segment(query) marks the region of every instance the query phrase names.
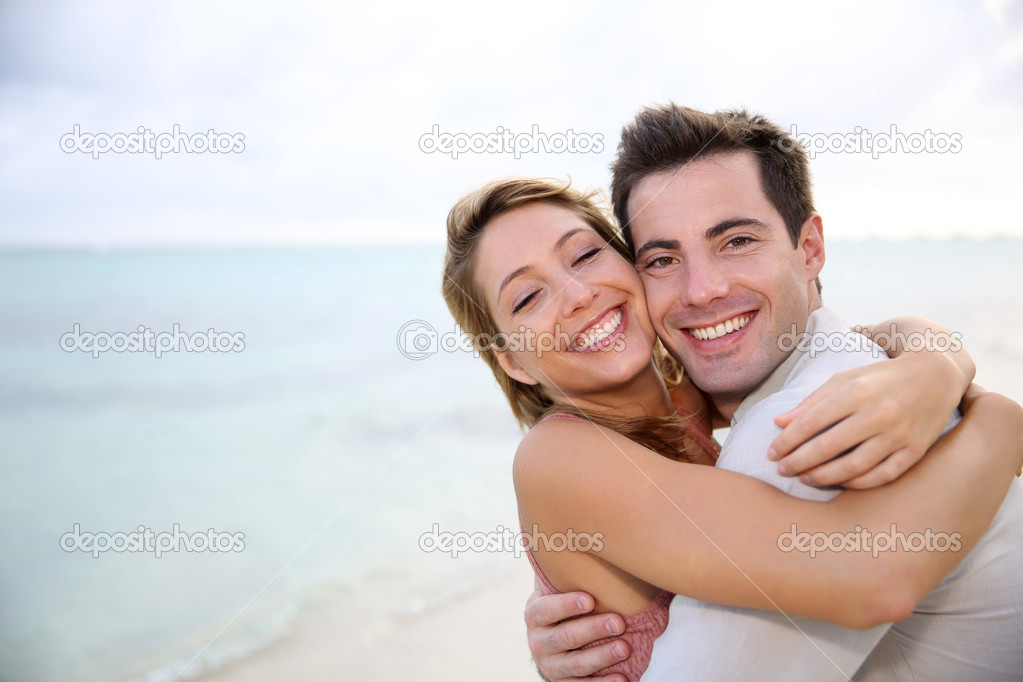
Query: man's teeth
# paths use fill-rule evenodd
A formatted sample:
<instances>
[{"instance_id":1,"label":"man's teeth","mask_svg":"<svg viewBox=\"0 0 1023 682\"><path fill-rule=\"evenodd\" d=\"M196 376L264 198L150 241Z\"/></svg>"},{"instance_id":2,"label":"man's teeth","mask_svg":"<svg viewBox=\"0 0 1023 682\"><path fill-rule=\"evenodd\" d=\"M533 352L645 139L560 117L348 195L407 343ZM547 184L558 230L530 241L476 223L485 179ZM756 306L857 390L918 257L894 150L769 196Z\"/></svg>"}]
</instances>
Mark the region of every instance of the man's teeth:
<instances>
[{"instance_id":1,"label":"man's teeth","mask_svg":"<svg viewBox=\"0 0 1023 682\"><path fill-rule=\"evenodd\" d=\"M727 335L744 327L752 317L752 315L738 316L714 326L702 328L692 328L688 330L691 335L700 340L712 340Z\"/></svg>"},{"instance_id":2,"label":"man's teeth","mask_svg":"<svg viewBox=\"0 0 1023 682\"><path fill-rule=\"evenodd\" d=\"M615 314L602 326L595 326L581 334L574 347L577 350L584 350L592 347L612 334L618 329L622 321L622 310L619 308Z\"/></svg>"}]
</instances>

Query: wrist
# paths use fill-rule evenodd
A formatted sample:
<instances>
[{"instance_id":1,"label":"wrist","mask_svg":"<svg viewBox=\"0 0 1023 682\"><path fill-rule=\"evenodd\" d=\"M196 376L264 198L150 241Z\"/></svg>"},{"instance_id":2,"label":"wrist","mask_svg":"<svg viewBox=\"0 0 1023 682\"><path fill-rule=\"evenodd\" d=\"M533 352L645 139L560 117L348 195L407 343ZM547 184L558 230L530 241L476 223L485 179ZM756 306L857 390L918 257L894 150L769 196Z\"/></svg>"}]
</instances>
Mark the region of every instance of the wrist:
<instances>
[{"instance_id":1,"label":"wrist","mask_svg":"<svg viewBox=\"0 0 1023 682\"><path fill-rule=\"evenodd\" d=\"M932 386L949 386L954 387L953 396L957 403L970 387L972 377L965 376L964 369L953 354L943 352L925 351L908 351L902 355L906 362L915 363L915 369L924 377L928 377Z\"/></svg>"}]
</instances>

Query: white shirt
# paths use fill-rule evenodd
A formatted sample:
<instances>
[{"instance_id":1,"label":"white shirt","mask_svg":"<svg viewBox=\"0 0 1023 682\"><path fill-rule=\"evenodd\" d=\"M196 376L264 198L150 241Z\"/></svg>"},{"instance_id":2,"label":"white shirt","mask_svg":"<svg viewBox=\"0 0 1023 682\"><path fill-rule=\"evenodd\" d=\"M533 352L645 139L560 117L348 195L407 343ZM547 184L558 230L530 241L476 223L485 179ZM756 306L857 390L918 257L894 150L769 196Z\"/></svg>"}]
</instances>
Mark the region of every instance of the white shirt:
<instances>
[{"instance_id":1,"label":"white shirt","mask_svg":"<svg viewBox=\"0 0 1023 682\"><path fill-rule=\"evenodd\" d=\"M679 595L672 600L667 629L656 641L644 682L767 680L863 680L1023 680L1023 487L1015 482L989 530L966 559L900 623L859 631L820 621L770 611L715 605ZM860 334L854 333L832 309L822 308L810 314L803 342L737 409L716 466L753 476L799 498L827 501L842 491L838 488L817 488L778 474L775 463L766 459L767 447L781 431L772 419L793 408L836 373L887 359L883 351ZM945 430L960 420L956 412Z\"/></svg>"}]
</instances>

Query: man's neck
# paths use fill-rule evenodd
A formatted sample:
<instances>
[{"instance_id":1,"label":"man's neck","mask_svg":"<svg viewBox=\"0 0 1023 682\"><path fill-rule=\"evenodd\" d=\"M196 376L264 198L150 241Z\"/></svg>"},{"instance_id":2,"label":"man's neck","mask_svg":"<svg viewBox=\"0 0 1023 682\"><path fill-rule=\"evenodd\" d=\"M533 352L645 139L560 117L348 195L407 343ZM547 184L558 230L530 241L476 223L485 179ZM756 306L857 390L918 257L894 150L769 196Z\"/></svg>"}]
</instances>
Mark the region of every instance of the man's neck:
<instances>
[{"instance_id":1,"label":"man's neck","mask_svg":"<svg viewBox=\"0 0 1023 682\"><path fill-rule=\"evenodd\" d=\"M740 393L709 395L712 403L719 413L726 421L731 422L736 411L747 396L758 388L765 381L783 364L787 361L793 351L791 351L782 357L779 361L761 380L757 385L749 388ZM809 304L807 320L801 333L805 332L809 322L809 316L822 307L822 301L814 286L809 298Z\"/></svg>"},{"instance_id":2,"label":"man's neck","mask_svg":"<svg viewBox=\"0 0 1023 682\"><path fill-rule=\"evenodd\" d=\"M724 396L720 395L710 396L712 403L726 423L730 423L736 410L745 398L752 390L738 396L731 394Z\"/></svg>"}]
</instances>

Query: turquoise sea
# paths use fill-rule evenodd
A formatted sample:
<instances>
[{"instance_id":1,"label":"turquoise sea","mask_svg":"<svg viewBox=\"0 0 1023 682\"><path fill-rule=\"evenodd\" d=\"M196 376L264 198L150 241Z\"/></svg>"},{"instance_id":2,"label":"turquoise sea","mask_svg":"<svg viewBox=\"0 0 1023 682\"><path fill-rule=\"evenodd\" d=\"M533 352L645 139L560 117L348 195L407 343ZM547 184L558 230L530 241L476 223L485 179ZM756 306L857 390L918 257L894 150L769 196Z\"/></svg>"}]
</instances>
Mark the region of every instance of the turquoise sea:
<instances>
[{"instance_id":1,"label":"turquoise sea","mask_svg":"<svg viewBox=\"0 0 1023 682\"><path fill-rule=\"evenodd\" d=\"M288 635L290 625L307 608L328 597L351 607L353 628L405 618L482 584L515 558L510 553L464 554L456 558L422 551L420 537L431 530L492 532L517 523L509 467L519 433L485 365L465 352L439 349L455 328L439 295L441 248L384 245L317 250L0 251L0 535L5 553L0 569L0 681L188 680ZM1023 240L830 243L824 297L852 322L873 322L902 312L929 315L960 333L981 367L978 382L1023 400ZM82 333L178 332L195 336L243 335L231 350L156 353L68 350L76 324ZM75 549L90 532L95 549L98 535L174 533L191 537L177 552L129 551L123 544L98 555ZM231 550L211 551L198 537L241 536Z\"/></svg>"}]
</instances>

